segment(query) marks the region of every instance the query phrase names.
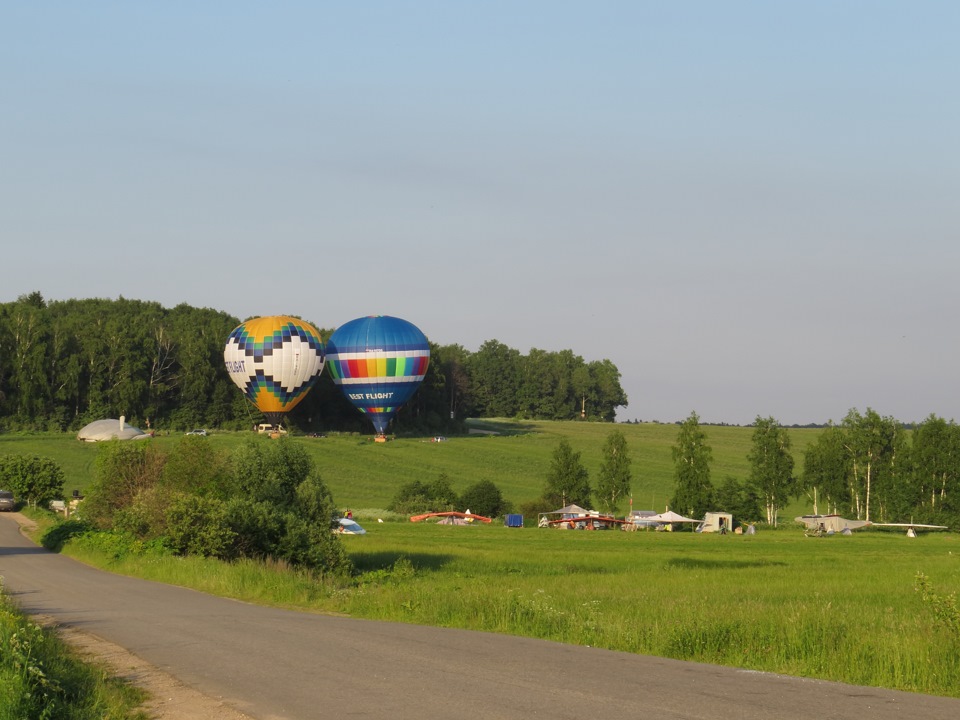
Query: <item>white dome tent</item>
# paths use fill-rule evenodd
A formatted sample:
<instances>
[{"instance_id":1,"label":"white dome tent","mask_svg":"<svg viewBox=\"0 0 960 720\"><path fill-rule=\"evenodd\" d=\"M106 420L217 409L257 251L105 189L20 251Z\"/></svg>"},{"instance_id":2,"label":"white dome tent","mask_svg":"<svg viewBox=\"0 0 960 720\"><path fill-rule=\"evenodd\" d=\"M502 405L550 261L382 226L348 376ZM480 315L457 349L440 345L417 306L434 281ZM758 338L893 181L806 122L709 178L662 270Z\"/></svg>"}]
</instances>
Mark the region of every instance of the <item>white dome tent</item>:
<instances>
[{"instance_id":1,"label":"white dome tent","mask_svg":"<svg viewBox=\"0 0 960 720\"><path fill-rule=\"evenodd\" d=\"M151 437L140 429L126 424L125 417L121 415L120 419L104 419L91 422L80 430L77 436L78 440L86 442L96 442L116 439L121 440L142 439Z\"/></svg>"}]
</instances>

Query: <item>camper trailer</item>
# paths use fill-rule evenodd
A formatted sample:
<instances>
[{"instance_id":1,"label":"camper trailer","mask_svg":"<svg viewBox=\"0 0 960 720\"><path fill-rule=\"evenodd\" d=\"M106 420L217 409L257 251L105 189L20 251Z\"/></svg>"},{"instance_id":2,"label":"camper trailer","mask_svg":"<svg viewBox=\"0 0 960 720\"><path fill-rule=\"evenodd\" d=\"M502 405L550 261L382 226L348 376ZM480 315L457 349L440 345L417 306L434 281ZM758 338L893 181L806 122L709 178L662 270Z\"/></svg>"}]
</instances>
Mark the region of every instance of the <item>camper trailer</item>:
<instances>
[{"instance_id":1,"label":"camper trailer","mask_svg":"<svg viewBox=\"0 0 960 720\"><path fill-rule=\"evenodd\" d=\"M713 512L707 512L705 516L704 520L698 528L698 531L704 533L718 533L722 534L733 531L733 519L731 513Z\"/></svg>"}]
</instances>

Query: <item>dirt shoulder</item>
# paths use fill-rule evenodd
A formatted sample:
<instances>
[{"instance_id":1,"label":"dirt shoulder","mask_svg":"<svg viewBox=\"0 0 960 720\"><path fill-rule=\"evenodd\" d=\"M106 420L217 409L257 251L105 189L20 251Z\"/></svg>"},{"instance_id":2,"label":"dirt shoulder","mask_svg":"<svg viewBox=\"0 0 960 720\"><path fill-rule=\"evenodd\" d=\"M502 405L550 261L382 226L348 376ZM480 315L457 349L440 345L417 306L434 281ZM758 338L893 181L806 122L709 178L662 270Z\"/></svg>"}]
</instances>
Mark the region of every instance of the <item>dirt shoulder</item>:
<instances>
[{"instance_id":1,"label":"dirt shoulder","mask_svg":"<svg viewBox=\"0 0 960 720\"><path fill-rule=\"evenodd\" d=\"M250 720L250 717L232 708L225 699L205 695L185 685L171 675L151 665L123 648L91 634L82 632L72 627L58 625L53 617L45 616L33 616L34 620L45 627L52 628L61 639L77 651L80 657L86 662L106 668L111 675L119 678L147 692L148 700L141 708L156 720ZM36 527L33 521L19 513L13 513L23 532Z\"/></svg>"}]
</instances>

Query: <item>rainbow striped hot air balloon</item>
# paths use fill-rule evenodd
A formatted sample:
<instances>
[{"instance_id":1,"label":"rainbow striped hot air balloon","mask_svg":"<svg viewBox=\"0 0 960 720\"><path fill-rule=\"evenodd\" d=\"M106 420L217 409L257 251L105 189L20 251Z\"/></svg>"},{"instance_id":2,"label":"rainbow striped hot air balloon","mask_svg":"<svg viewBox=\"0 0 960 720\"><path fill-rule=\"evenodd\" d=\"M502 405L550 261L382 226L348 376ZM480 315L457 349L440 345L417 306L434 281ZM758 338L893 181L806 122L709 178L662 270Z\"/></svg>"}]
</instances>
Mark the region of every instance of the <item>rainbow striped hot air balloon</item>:
<instances>
[{"instance_id":1,"label":"rainbow striped hot air balloon","mask_svg":"<svg viewBox=\"0 0 960 720\"><path fill-rule=\"evenodd\" d=\"M324 367L324 346L316 328L302 320L286 316L269 316L248 320L232 331L224 348L224 358L227 371L234 382L273 425L279 425L285 413L298 404L317 380Z\"/></svg>"},{"instance_id":2,"label":"rainbow striped hot air balloon","mask_svg":"<svg viewBox=\"0 0 960 720\"><path fill-rule=\"evenodd\" d=\"M337 329L327 342L327 366L334 381L352 404L369 417L373 424L379 440L384 438L388 424L401 406L409 400L419 386L427 370L430 353L428 341L424 334L410 322L390 316L370 316L349 321Z\"/></svg>"}]
</instances>

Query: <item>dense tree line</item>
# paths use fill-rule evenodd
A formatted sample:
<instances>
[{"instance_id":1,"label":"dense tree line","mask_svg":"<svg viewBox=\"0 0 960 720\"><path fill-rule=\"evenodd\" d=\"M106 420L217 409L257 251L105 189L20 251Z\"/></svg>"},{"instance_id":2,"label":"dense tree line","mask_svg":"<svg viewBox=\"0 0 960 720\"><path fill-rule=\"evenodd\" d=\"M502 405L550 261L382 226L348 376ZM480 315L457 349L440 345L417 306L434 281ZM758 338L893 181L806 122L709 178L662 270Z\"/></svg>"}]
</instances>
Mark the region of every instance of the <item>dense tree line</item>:
<instances>
[{"instance_id":1,"label":"dense tree line","mask_svg":"<svg viewBox=\"0 0 960 720\"><path fill-rule=\"evenodd\" d=\"M742 521L762 520L776 526L779 511L790 499L805 495L810 500L814 514L840 514L850 518L878 522L918 522L960 527L960 425L932 415L909 430L903 423L869 409L864 413L852 408L840 424L830 424L805 451L802 473L795 473L788 434L773 418L756 418L749 456L750 476L742 481L730 477L717 489L710 479L711 449L695 412L682 423L673 452L675 468L675 490L670 504L679 512L698 519L707 511L729 511Z\"/></svg>"},{"instance_id":2,"label":"dense tree line","mask_svg":"<svg viewBox=\"0 0 960 720\"><path fill-rule=\"evenodd\" d=\"M225 338L242 321L224 312L182 304L168 310L157 303L122 298L46 301L38 291L0 305L0 429L76 430L96 418L125 416L129 422L144 429L181 430L199 426L227 429L247 428L262 419L232 383L222 363ZM431 363L420 390L399 413L392 428L395 432L456 432L466 417L509 417L562 420L579 418L612 422L617 408L627 404L617 368L608 360L588 362L568 349L556 352L533 349L527 356L492 339L473 353L458 345L431 345ZM352 430L369 433L369 424L343 397L326 372L314 388L290 414L287 422L304 430ZM334 330L320 327L325 340Z\"/></svg>"},{"instance_id":3,"label":"dense tree line","mask_svg":"<svg viewBox=\"0 0 960 720\"><path fill-rule=\"evenodd\" d=\"M960 427L955 422L931 415L908 432L895 418L880 415L870 408L864 414L853 408L840 424L828 426L816 442L807 449L800 487L821 512L849 513L856 518L878 522L911 521L960 526Z\"/></svg>"}]
</instances>

